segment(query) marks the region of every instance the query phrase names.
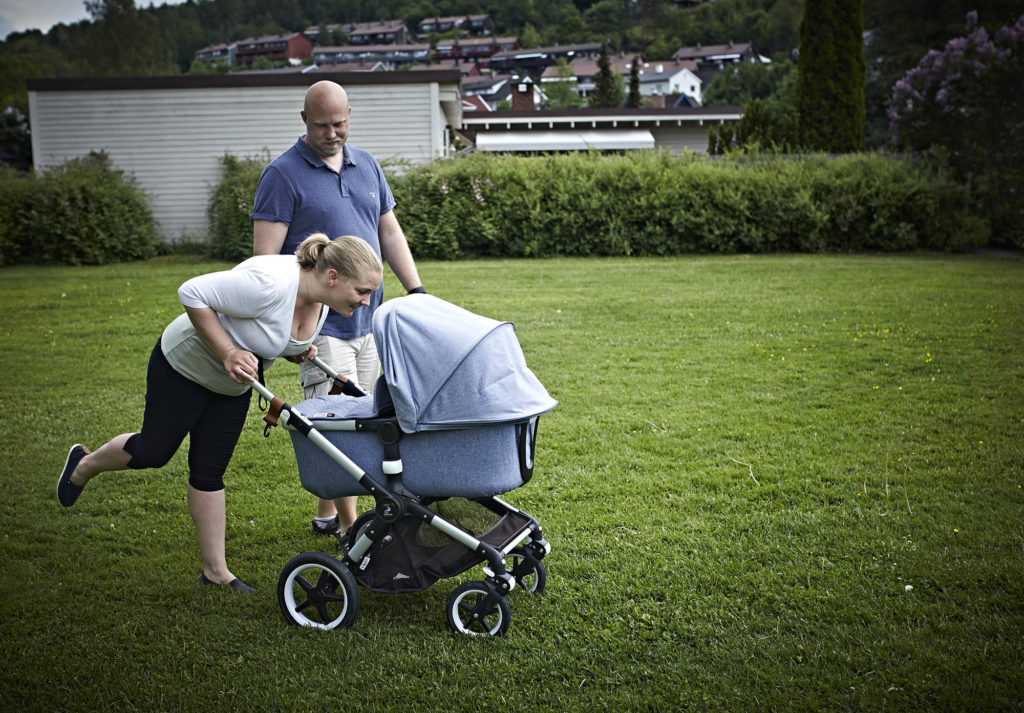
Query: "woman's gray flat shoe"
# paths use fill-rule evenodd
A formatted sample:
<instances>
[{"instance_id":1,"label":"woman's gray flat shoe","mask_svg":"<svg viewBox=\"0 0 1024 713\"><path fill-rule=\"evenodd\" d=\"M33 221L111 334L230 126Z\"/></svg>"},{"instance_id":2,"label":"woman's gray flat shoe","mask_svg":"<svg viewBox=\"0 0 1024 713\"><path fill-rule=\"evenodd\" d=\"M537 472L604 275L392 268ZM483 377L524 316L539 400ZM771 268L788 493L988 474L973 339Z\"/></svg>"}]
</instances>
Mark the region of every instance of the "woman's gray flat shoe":
<instances>
[{"instance_id":1,"label":"woman's gray flat shoe","mask_svg":"<svg viewBox=\"0 0 1024 713\"><path fill-rule=\"evenodd\" d=\"M75 503L84 488L74 484L70 478L78 464L87 453L84 447L80 444L75 444L70 450L57 484L57 498L62 506L69 507Z\"/></svg>"},{"instance_id":2,"label":"woman's gray flat shoe","mask_svg":"<svg viewBox=\"0 0 1024 713\"><path fill-rule=\"evenodd\" d=\"M230 582L228 586L244 594L254 594L257 590L255 588L243 582L237 577ZM216 585L216 583L206 577L205 573L201 573L200 580L200 584L205 585Z\"/></svg>"}]
</instances>

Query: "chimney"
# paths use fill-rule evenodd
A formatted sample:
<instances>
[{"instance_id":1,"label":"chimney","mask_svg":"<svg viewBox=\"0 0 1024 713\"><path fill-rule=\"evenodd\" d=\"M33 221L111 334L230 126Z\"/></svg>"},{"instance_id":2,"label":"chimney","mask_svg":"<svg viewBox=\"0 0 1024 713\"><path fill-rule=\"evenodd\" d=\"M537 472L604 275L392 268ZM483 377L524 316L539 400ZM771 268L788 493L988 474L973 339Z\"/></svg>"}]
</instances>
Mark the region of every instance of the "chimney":
<instances>
[{"instance_id":1,"label":"chimney","mask_svg":"<svg viewBox=\"0 0 1024 713\"><path fill-rule=\"evenodd\" d=\"M529 77L515 77L511 83L512 89L512 110L522 110L531 111L535 110L534 95L534 84Z\"/></svg>"}]
</instances>

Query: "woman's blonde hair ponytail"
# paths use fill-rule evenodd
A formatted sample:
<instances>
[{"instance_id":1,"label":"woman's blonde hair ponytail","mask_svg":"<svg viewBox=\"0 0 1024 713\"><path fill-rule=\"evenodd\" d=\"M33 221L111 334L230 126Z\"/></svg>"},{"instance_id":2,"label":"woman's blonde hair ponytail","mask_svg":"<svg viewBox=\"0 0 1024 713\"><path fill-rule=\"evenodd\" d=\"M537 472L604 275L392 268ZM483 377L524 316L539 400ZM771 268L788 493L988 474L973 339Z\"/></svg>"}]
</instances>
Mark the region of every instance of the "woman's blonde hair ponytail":
<instances>
[{"instance_id":1,"label":"woman's blonde hair ponytail","mask_svg":"<svg viewBox=\"0 0 1024 713\"><path fill-rule=\"evenodd\" d=\"M354 236L344 235L331 240L324 233L315 233L306 238L297 248L296 253L300 266L306 269L314 269L318 272L323 272L330 268L336 270L340 278L348 280L355 279L367 273L379 273L383 271L381 260L366 241Z\"/></svg>"}]
</instances>

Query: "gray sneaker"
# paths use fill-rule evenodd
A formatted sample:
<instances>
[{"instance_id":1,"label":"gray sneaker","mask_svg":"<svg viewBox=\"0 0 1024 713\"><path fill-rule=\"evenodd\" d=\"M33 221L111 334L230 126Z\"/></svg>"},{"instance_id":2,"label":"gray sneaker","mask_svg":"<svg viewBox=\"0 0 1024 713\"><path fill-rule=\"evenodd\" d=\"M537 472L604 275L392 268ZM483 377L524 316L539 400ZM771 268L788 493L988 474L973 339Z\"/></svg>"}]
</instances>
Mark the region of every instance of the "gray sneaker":
<instances>
[{"instance_id":1,"label":"gray sneaker","mask_svg":"<svg viewBox=\"0 0 1024 713\"><path fill-rule=\"evenodd\" d=\"M313 534L326 536L328 535L332 535L336 536L340 534L341 530L339 517L336 515L325 524L321 524L317 519L312 519L312 528Z\"/></svg>"}]
</instances>

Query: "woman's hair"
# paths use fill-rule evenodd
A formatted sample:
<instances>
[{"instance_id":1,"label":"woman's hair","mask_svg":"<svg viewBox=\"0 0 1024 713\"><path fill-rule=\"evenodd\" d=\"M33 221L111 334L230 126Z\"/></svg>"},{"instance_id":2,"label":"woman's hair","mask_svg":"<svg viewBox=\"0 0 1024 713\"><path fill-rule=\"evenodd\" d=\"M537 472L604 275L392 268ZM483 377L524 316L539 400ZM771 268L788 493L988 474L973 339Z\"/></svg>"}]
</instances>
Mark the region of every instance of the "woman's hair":
<instances>
[{"instance_id":1,"label":"woman's hair","mask_svg":"<svg viewBox=\"0 0 1024 713\"><path fill-rule=\"evenodd\" d=\"M295 253L302 268L313 269L321 273L331 268L336 270L341 279L357 279L367 272L379 273L383 271L381 262L370 245L360 238L348 235L340 236L332 240L322 233L315 233L306 238L298 247Z\"/></svg>"}]
</instances>

